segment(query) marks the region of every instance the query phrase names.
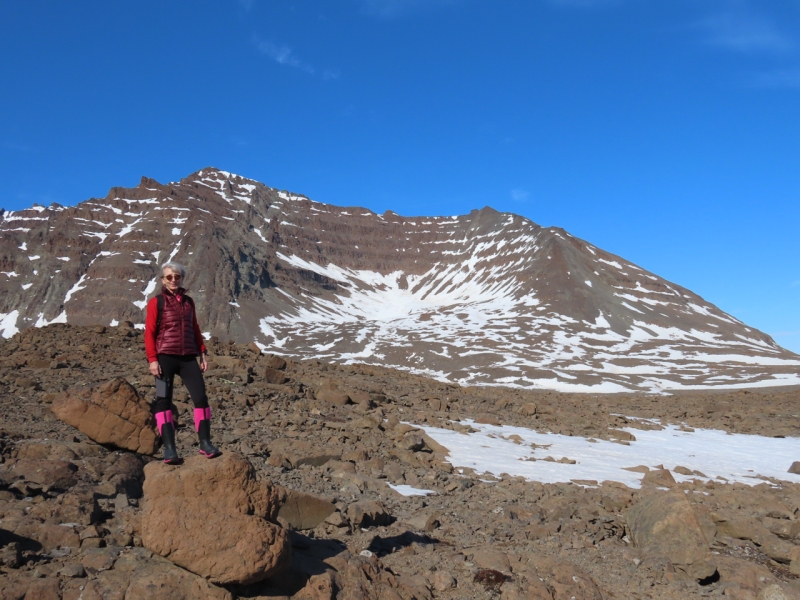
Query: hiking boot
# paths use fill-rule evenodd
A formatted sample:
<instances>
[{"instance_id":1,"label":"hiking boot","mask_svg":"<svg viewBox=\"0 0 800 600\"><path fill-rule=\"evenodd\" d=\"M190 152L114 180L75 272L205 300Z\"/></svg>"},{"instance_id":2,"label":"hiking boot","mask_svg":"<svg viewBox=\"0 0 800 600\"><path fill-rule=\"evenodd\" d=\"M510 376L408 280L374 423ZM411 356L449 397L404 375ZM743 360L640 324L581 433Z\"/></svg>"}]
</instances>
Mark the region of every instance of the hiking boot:
<instances>
[{"instance_id":1,"label":"hiking boot","mask_svg":"<svg viewBox=\"0 0 800 600\"><path fill-rule=\"evenodd\" d=\"M163 445L163 461L168 464L176 464L180 463L180 458L177 453L175 441L175 430L171 410L160 412L155 414L155 418L158 430L161 436Z\"/></svg>"},{"instance_id":2,"label":"hiking boot","mask_svg":"<svg viewBox=\"0 0 800 600\"><path fill-rule=\"evenodd\" d=\"M208 458L212 458L220 455L221 453L210 441L210 419L205 419L200 421L198 425L199 451Z\"/></svg>"},{"instance_id":3,"label":"hiking boot","mask_svg":"<svg viewBox=\"0 0 800 600\"><path fill-rule=\"evenodd\" d=\"M222 453L210 442L210 430L211 408L206 406L205 408L194 408L194 417L195 427L198 433L199 443L199 451L208 458L212 458Z\"/></svg>"}]
</instances>

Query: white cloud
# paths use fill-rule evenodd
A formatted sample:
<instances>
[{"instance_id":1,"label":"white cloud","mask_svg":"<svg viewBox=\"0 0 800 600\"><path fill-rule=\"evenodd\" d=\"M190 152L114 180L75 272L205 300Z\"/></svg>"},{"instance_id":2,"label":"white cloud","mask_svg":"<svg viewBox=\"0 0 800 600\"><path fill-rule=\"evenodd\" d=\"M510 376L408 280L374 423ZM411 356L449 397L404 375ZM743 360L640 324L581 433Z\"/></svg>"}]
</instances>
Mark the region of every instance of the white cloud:
<instances>
[{"instance_id":1,"label":"white cloud","mask_svg":"<svg viewBox=\"0 0 800 600\"><path fill-rule=\"evenodd\" d=\"M270 41L266 41L262 40L255 35L253 41L258 51L281 65L296 68L311 75L315 75L316 71L314 67L296 56L288 46L276 44Z\"/></svg>"},{"instance_id":2,"label":"white cloud","mask_svg":"<svg viewBox=\"0 0 800 600\"><path fill-rule=\"evenodd\" d=\"M511 198L516 201L520 202L524 202L528 199L530 195L528 191L519 188L515 188L510 191Z\"/></svg>"},{"instance_id":3,"label":"white cloud","mask_svg":"<svg viewBox=\"0 0 800 600\"><path fill-rule=\"evenodd\" d=\"M729 12L717 15L696 23L697 27L706 31L706 41L710 44L735 51L744 52L762 51L781 52L789 50L796 46L794 41L780 31L778 27L771 21L763 17L750 14Z\"/></svg>"}]
</instances>

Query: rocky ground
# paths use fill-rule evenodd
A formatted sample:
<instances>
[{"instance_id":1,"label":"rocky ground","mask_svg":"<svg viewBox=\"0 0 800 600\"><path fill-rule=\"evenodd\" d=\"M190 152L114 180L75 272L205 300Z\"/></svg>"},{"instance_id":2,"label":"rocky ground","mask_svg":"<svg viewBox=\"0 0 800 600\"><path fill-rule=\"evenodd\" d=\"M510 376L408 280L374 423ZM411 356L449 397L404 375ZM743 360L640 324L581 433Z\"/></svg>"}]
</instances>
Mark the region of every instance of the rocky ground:
<instances>
[{"instance_id":1,"label":"rocky ground","mask_svg":"<svg viewBox=\"0 0 800 600\"><path fill-rule=\"evenodd\" d=\"M671 395L576 395L491 388L464 388L378 367L287 362L249 347L211 341L207 382L214 415L213 436L227 457L246 456L258 478L291 493L315 494L323 502L295 513L283 508L272 520L286 529L293 551L292 567L262 582L245 584L195 574L153 553L154 542L143 543L144 477L165 467L148 455L100 444L53 414L68 389L73 398L103 382L126 379L142 398L150 399L155 391L144 359L142 333L124 323L118 328L59 325L26 330L0 343L0 453L0 598L95 599L158 597L171 598L510 598L561 599L722 597L763 600L800 597L800 485L775 480L755 486L699 481L676 483L668 471L650 470L640 490L609 482L587 487L571 483L542 485L517 478L454 473L439 445L405 422L460 429L465 418L609 440L616 428L633 425L620 415L771 436L798 436L799 389ZM177 391L178 447L187 458L197 453L189 399ZM390 488L386 482L434 490L436 495L404 497Z\"/></svg>"}]
</instances>

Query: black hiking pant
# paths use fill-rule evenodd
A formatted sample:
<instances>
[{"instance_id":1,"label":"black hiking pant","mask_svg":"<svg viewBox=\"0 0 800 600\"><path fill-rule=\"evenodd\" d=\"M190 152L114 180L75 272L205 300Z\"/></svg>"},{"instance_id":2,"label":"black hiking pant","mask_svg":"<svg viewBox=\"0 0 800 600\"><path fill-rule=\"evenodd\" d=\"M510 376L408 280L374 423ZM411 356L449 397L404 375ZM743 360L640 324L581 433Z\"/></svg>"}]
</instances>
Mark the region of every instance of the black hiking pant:
<instances>
[{"instance_id":1,"label":"black hiking pant","mask_svg":"<svg viewBox=\"0 0 800 600\"><path fill-rule=\"evenodd\" d=\"M183 356L164 354L158 354L157 358L163 375L155 378L156 388L156 399L153 405L153 413L171 410L174 378L178 374L188 391L195 408L205 408L209 407L203 375L197 360L197 355L189 355Z\"/></svg>"}]
</instances>

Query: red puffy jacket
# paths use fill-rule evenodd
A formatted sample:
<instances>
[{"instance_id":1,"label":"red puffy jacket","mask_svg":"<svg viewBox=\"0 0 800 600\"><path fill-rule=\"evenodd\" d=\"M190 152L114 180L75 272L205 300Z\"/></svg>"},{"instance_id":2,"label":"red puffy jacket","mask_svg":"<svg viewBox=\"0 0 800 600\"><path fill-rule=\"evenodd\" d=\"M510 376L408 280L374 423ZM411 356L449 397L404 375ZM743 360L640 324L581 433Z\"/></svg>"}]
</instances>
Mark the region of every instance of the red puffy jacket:
<instances>
[{"instance_id":1,"label":"red puffy jacket","mask_svg":"<svg viewBox=\"0 0 800 600\"><path fill-rule=\"evenodd\" d=\"M164 305L161 317L160 327L157 325L158 319L158 310L157 297L151 298L147 305L147 312L145 326L145 346L148 362L157 361L157 354L166 354L183 356L190 355L197 355L206 351L202 335L196 317L193 301L185 294L185 290L181 287L174 295L163 286L161 294L164 298Z\"/></svg>"}]
</instances>

